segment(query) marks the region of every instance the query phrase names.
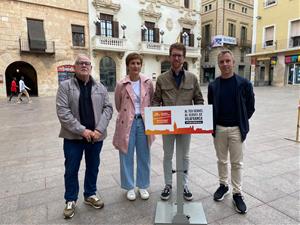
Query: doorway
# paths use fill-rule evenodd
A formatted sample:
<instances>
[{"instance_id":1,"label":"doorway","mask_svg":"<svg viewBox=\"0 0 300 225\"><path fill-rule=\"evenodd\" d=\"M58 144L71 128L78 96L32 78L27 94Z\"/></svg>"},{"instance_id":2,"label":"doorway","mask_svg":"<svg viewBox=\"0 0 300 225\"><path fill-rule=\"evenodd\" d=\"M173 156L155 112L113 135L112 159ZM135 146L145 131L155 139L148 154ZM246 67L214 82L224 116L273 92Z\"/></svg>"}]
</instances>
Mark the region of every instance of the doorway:
<instances>
[{"instance_id":1,"label":"doorway","mask_svg":"<svg viewBox=\"0 0 300 225\"><path fill-rule=\"evenodd\" d=\"M115 62L112 58L108 57L103 57L100 62L100 82L106 87L109 92L113 92L115 88L116 84L116 66Z\"/></svg>"},{"instance_id":2,"label":"doorway","mask_svg":"<svg viewBox=\"0 0 300 225\"><path fill-rule=\"evenodd\" d=\"M24 81L26 86L30 88L32 90L27 90L31 97L32 96L38 96L38 90L37 75L36 71L32 65L26 62L22 61L18 61L11 63L6 69L5 73L6 83L6 93L8 97L11 93L10 89L11 83L13 79L13 77L16 77L17 81L17 85L22 76L24 77Z\"/></svg>"}]
</instances>

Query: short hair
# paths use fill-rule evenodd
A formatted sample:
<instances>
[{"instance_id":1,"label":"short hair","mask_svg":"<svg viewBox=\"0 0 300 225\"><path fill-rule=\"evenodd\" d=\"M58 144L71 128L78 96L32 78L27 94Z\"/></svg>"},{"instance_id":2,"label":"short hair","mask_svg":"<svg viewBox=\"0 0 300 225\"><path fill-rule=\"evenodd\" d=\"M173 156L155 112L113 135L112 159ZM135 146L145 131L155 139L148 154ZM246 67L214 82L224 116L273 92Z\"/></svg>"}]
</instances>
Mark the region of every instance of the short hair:
<instances>
[{"instance_id":1,"label":"short hair","mask_svg":"<svg viewBox=\"0 0 300 225\"><path fill-rule=\"evenodd\" d=\"M185 58L186 54L186 47L181 43L174 43L170 46L169 51L169 56L171 56L172 50L175 49L183 51L183 55Z\"/></svg>"},{"instance_id":2,"label":"short hair","mask_svg":"<svg viewBox=\"0 0 300 225\"><path fill-rule=\"evenodd\" d=\"M234 56L231 50L227 49L224 49L219 52L217 58L219 62L219 58L224 55L226 54L230 54L234 62L234 59L235 61Z\"/></svg>"},{"instance_id":3,"label":"short hair","mask_svg":"<svg viewBox=\"0 0 300 225\"><path fill-rule=\"evenodd\" d=\"M126 66L128 66L130 62L131 61L135 59L139 59L142 65L143 61L143 57L139 54L135 52L132 53L128 54L126 58Z\"/></svg>"},{"instance_id":4,"label":"short hair","mask_svg":"<svg viewBox=\"0 0 300 225\"><path fill-rule=\"evenodd\" d=\"M78 54L75 59L75 60L74 64L78 64L77 63L79 59L79 58L84 57L88 58L90 61L91 61L90 57L88 55L84 54Z\"/></svg>"}]
</instances>

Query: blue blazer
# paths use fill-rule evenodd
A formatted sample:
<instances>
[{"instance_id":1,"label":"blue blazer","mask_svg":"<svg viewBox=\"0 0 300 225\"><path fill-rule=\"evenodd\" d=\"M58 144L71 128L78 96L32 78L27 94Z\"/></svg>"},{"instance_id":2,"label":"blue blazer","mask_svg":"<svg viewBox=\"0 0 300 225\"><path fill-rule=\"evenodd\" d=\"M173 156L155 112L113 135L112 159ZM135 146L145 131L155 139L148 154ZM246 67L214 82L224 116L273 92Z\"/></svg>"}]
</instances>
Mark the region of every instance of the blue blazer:
<instances>
[{"instance_id":1,"label":"blue blazer","mask_svg":"<svg viewBox=\"0 0 300 225\"><path fill-rule=\"evenodd\" d=\"M235 75L237 87L237 93L236 99L237 101L238 119L242 142L246 139L247 134L249 131L249 124L248 119L250 119L253 114L255 110L255 99L252 84L246 79L236 74ZM213 136L215 136L216 124L219 108L220 83L220 77L217 77L214 81L209 84L208 89L208 104L213 104L213 121L214 131Z\"/></svg>"}]
</instances>

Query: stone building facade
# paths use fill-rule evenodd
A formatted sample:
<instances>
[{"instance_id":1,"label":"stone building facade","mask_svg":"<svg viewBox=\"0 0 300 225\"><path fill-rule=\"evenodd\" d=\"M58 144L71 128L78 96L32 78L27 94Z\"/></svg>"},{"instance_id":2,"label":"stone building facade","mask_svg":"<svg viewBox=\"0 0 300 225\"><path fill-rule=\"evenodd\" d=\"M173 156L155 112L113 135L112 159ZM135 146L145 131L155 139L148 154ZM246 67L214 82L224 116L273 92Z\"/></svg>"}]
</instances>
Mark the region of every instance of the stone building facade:
<instances>
[{"instance_id":1,"label":"stone building facade","mask_svg":"<svg viewBox=\"0 0 300 225\"><path fill-rule=\"evenodd\" d=\"M218 52L222 49L229 49L233 52L235 59L235 66L234 71L238 74L249 79L250 79L250 58L245 55L250 53L251 49L253 22L253 0L202 0L201 5L201 26L202 31L201 50L202 56L201 61L200 78L202 83L208 83L220 75L217 59Z\"/></svg>"},{"instance_id":2,"label":"stone building facade","mask_svg":"<svg viewBox=\"0 0 300 225\"><path fill-rule=\"evenodd\" d=\"M89 54L89 37L88 14L88 5L87 0L71 0L67 1L47 0L43 1L35 0L0 0L0 97L4 97L10 94L10 84L13 77L16 77L18 81L24 75L26 85L31 88L30 94L36 96L42 96L55 95L59 81L64 79L72 73L72 66L76 54L81 53L85 53Z\"/></svg>"},{"instance_id":3,"label":"stone building facade","mask_svg":"<svg viewBox=\"0 0 300 225\"><path fill-rule=\"evenodd\" d=\"M126 74L126 68L125 59L128 54L132 52L137 52L143 55L144 63L143 61L142 73L152 78L154 82L158 75L170 68L169 57L169 46L175 42L183 42L187 48L186 61L185 65L188 70L194 73L199 77L200 61L200 0L129 0L91 0L89 4L89 14L91 53L94 68L93 73L94 77L100 79L103 84L107 87L109 91L113 91L117 81L123 78Z\"/></svg>"}]
</instances>

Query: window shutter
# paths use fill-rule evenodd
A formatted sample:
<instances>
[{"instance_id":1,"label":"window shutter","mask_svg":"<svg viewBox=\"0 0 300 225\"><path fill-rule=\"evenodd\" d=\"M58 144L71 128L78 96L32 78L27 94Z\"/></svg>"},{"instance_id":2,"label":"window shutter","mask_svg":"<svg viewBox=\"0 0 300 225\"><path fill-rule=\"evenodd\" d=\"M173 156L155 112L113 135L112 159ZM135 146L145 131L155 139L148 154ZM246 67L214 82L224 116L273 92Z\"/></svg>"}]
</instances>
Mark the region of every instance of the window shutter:
<instances>
[{"instance_id":1,"label":"window shutter","mask_svg":"<svg viewBox=\"0 0 300 225\"><path fill-rule=\"evenodd\" d=\"M159 43L159 37L160 39L159 34L159 28L154 28L154 42Z\"/></svg>"},{"instance_id":2,"label":"window shutter","mask_svg":"<svg viewBox=\"0 0 300 225\"><path fill-rule=\"evenodd\" d=\"M232 37L236 37L236 28L235 24L232 25L233 31L232 30L233 34Z\"/></svg>"},{"instance_id":3,"label":"window shutter","mask_svg":"<svg viewBox=\"0 0 300 225\"><path fill-rule=\"evenodd\" d=\"M272 26L273 27L269 27L265 29L265 41L269 41L273 40L274 27Z\"/></svg>"},{"instance_id":4,"label":"window shutter","mask_svg":"<svg viewBox=\"0 0 300 225\"><path fill-rule=\"evenodd\" d=\"M194 34L189 34L189 45L190 47L194 47Z\"/></svg>"},{"instance_id":5,"label":"window shutter","mask_svg":"<svg viewBox=\"0 0 300 225\"><path fill-rule=\"evenodd\" d=\"M96 28L96 35L101 35L101 26L100 28L101 24L101 23L97 21L95 24Z\"/></svg>"},{"instance_id":6,"label":"window shutter","mask_svg":"<svg viewBox=\"0 0 300 225\"><path fill-rule=\"evenodd\" d=\"M119 38L119 22L117 21L113 21L113 32L112 36L116 38Z\"/></svg>"},{"instance_id":7,"label":"window shutter","mask_svg":"<svg viewBox=\"0 0 300 225\"><path fill-rule=\"evenodd\" d=\"M145 41L145 30L141 30L141 40L144 41Z\"/></svg>"},{"instance_id":8,"label":"window shutter","mask_svg":"<svg viewBox=\"0 0 300 225\"><path fill-rule=\"evenodd\" d=\"M43 21L39 20L35 20L27 19L28 37L29 45L30 49L40 50L44 50L43 51L47 48L46 45L44 29L43 25Z\"/></svg>"},{"instance_id":9,"label":"window shutter","mask_svg":"<svg viewBox=\"0 0 300 225\"><path fill-rule=\"evenodd\" d=\"M291 24L291 37L295 37L300 36L300 20L296 20L298 21L293 21Z\"/></svg>"}]
</instances>

